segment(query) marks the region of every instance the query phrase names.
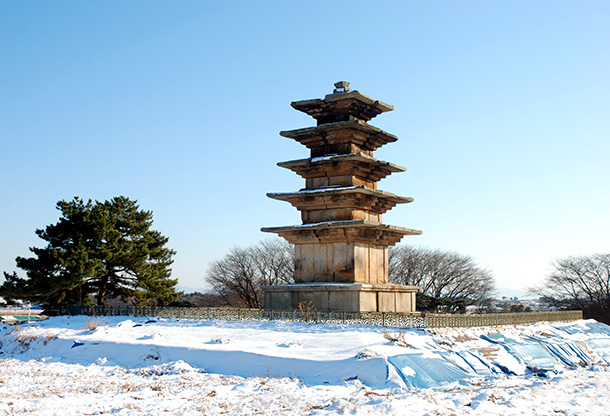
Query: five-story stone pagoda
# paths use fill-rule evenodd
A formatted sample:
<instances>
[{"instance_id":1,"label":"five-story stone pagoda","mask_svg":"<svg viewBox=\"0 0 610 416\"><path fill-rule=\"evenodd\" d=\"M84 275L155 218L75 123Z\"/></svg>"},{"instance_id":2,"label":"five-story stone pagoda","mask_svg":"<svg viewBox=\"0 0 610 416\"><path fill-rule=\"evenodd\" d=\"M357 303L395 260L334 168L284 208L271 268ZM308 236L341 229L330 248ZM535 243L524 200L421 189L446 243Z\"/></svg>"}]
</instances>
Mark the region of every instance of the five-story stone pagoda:
<instances>
[{"instance_id":1,"label":"five-story stone pagoda","mask_svg":"<svg viewBox=\"0 0 610 416\"><path fill-rule=\"evenodd\" d=\"M421 234L421 231L382 224L382 215L397 204L411 202L413 198L401 197L377 189L377 181L392 173L405 171L402 167L375 159L372 152L384 144L396 141L396 137L368 124L369 120L383 112L392 111L394 107L349 89L349 82L337 82L333 93L324 98L292 102L292 107L317 119L317 127L280 132L282 136L296 140L310 149L311 158L277 163L301 175L306 181L305 189L290 193L268 193L268 197L289 202L301 212L303 225L263 228L262 231L277 233L295 246L295 284L263 287L265 294L265 309L289 309L298 307L299 303L310 301L320 311L372 312L415 312L415 295L417 287L388 284L388 247L395 244L405 235Z\"/></svg>"}]
</instances>

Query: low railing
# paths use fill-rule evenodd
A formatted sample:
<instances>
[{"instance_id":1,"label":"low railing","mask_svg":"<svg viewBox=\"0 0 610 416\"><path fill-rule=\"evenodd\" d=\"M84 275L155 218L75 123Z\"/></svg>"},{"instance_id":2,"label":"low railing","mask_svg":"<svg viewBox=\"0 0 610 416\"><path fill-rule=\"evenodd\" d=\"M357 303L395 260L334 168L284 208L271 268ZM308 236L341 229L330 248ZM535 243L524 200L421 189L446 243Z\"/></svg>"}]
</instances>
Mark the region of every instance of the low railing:
<instances>
[{"instance_id":1,"label":"low railing","mask_svg":"<svg viewBox=\"0 0 610 416\"><path fill-rule=\"evenodd\" d=\"M415 313L411 314L386 312L328 312L292 310L288 311L277 311L257 309L231 308L171 307L131 306L73 306L65 307L65 313L73 315L106 316L137 316L215 320L288 320L313 323L330 323L375 325L397 327L424 328L459 327L491 326L525 324L547 321L570 321L583 319L582 311L533 312L523 313L475 314L470 315L450 314Z\"/></svg>"},{"instance_id":2,"label":"low railing","mask_svg":"<svg viewBox=\"0 0 610 416\"><path fill-rule=\"evenodd\" d=\"M461 314L425 314L425 327L431 328L454 327L500 326L505 325L530 324L541 322L572 321L583 319L582 311L576 311L550 311L540 312L506 313L474 314L463 315Z\"/></svg>"}]
</instances>

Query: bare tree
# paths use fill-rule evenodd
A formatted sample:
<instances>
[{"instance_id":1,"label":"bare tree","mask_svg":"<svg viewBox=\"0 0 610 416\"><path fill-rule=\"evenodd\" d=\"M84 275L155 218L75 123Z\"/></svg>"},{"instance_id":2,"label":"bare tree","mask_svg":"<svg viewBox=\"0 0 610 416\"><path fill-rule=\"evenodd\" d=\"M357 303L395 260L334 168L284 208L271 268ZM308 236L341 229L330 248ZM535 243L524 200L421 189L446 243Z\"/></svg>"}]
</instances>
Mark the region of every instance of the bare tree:
<instances>
[{"instance_id":1,"label":"bare tree","mask_svg":"<svg viewBox=\"0 0 610 416\"><path fill-rule=\"evenodd\" d=\"M572 308L582 310L586 318L592 318L610 324L610 253L599 253L585 256L570 256L558 259L552 263L554 270L546 279L541 287L529 289L530 291L543 297L552 305L562 308Z\"/></svg>"},{"instance_id":2,"label":"bare tree","mask_svg":"<svg viewBox=\"0 0 610 416\"><path fill-rule=\"evenodd\" d=\"M438 299L444 299L455 304L459 301L461 305L482 304L489 300L495 289L495 282L491 272L478 266L472 257L454 252L410 246L395 246L390 248L389 261L389 279L392 283L416 286L420 287L420 293L425 296Z\"/></svg>"},{"instance_id":3,"label":"bare tree","mask_svg":"<svg viewBox=\"0 0 610 416\"><path fill-rule=\"evenodd\" d=\"M294 248L284 240L278 238L263 241L258 244L245 248L233 248L223 259L214 261L210 266L206 275L206 280L213 288L219 294L232 306L243 306L253 308L262 308L264 301L261 286L294 283Z\"/></svg>"}]
</instances>

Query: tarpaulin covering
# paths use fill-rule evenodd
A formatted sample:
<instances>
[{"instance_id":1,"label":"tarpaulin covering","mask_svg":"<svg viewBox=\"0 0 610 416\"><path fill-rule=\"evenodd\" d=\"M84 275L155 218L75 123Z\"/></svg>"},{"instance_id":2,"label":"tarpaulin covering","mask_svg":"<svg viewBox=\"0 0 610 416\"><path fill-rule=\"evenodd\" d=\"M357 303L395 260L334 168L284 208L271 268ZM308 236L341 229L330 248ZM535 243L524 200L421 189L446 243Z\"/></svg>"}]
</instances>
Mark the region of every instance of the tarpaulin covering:
<instances>
[{"instance_id":1,"label":"tarpaulin covering","mask_svg":"<svg viewBox=\"0 0 610 416\"><path fill-rule=\"evenodd\" d=\"M540 343L535 341L523 341L510 338L504 337L499 334L490 334L482 336L482 338L494 343L498 344L505 348L508 352L533 371L544 371L553 370L559 363L558 358L553 355L550 350Z\"/></svg>"},{"instance_id":2,"label":"tarpaulin covering","mask_svg":"<svg viewBox=\"0 0 610 416\"><path fill-rule=\"evenodd\" d=\"M456 352L459 357L463 359L465 363L469 365L470 369L476 373L476 375L484 377L488 376L494 372L494 368L490 361L480 356L478 352L472 351L459 351L461 352Z\"/></svg>"},{"instance_id":3,"label":"tarpaulin covering","mask_svg":"<svg viewBox=\"0 0 610 416\"><path fill-rule=\"evenodd\" d=\"M557 326L556 328L569 334L587 334L588 336L584 342L600 357L610 364L610 326L599 322L592 321L573 325L565 326Z\"/></svg>"},{"instance_id":4,"label":"tarpaulin covering","mask_svg":"<svg viewBox=\"0 0 610 416\"><path fill-rule=\"evenodd\" d=\"M437 387L477 375L475 371L468 371L456 364L455 359L461 359L458 354L446 351L434 351L434 353L420 353L406 354L389 357L388 361L395 366L407 386L418 388L424 388Z\"/></svg>"},{"instance_id":5,"label":"tarpaulin covering","mask_svg":"<svg viewBox=\"0 0 610 416\"><path fill-rule=\"evenodd\" d=\"M553 356L561 361L565 366L572 367L582 366L595 362L595 359L589 355L587 347L585 343L581 341L573 341L567 340L556 334L551 334L542 332L544 333L536 335L524 335L523 338L528 341L538 343L548 350Z\"/></svg>"},{"instance_id":6,"label":"tarpaulin covering","mask_svg":"<svg viewBox=\"0 0 610 416\"><path fill-rule=\"evenodd\" d=\"M508 343L503 345L509 352L528 367L531 371L547 371L555 369L559 362L559 360L544 346L538 343L528 342L522 343Z\"/></svg>"},{"instance_id":7,"label":"tarpaulin covering","mask_svg":"<svg viewBox=\"0 0 610 416\"><path fill-rule=\"evenodd\" d=\"M597 354L602 358L610 365L610 339L606 338L597 338L595 339L590 339L585 342L593 349L593 351Z\"/></svg>"},{"instance_id":8,"label":"tarpaulin covering","mask_svg":"<svg viewBox=\"0 0 610 416\"><path fill-rule=\"evenodd\" d=\"M572 325L562 326L558 325L537 333L505 335L500 333L492 333L480 336L482 339L498 346L512 356L519 364L535 372L556 370L562 367L574 367L599 363L600 357L610 364L610 326L596 322L586 322ZM474 349L460 351L442 350L433 350L426 352L417 352L389 357L388 361L395 367L407 386L421 388L440 387L470 377L487 377L499 369L511 375L513 370L502 365L506 360L502 361L493 356L484 356ZM577 335L573 337L565 337L565 333ZM580 338L579 333L585 334ZM560 331L564 331L563 337Z\"/></svg>"},{"instance_id":9,"label":"tarpaulin covering","mask_svg":"<svg viewBox=\"0 0 610 416\"><path fill-rule=\"evenodd\" d=\"M603 323L592 321L594 322L585 322L580 324L564 326L557 326L556 328L569 334L585 333L594 334L600 334L610 336L610 326Z\"/></svg>"},{"instance_id":10,"label":"tarpaulin covering","mask_svg":"<svg viewBox=\"0 0 610 416\"><path fill-rule=\"evenodd\" d=\"M593 363L594 361L587 353L583 347L576 342L565 342L559 343L543 342L543 344L551 353L562 361L566 365L570 367L582 366Z\"/></svg>"}]
</instances>

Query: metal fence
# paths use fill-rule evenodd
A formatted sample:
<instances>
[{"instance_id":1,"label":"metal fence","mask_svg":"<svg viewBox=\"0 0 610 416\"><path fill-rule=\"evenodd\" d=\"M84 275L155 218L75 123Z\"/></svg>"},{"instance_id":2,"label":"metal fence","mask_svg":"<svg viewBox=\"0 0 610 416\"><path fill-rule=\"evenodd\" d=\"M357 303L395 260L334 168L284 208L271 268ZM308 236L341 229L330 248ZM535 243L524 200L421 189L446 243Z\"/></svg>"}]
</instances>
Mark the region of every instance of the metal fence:
<instances>
[{"instance_id":1,"label":"metal fence","mask_svg":"<svg viewBox=\"0 0 610 416\"><path fill-rule=\"evenodd\" d=\"M524 313L471 314L473 315L417 313L410 314L386 312L327 312L294 310L286 311L277 311L257 309L227 308L173 307L127 306L69 306L65 308L66 314L77 315L102 316L137 316L215 320L287 320L312 323L331 323L376 325L397 327L424 328L491 326L525 324L547 321L571 321L583 318L582 311L534 312Z\"/></svg>"},{"instance_id":2,"label":"metal fence","mask_svg":"<svg viewBox=\"0 0 610 416\"><path fill-rule=\"evenodd\" d=\"M425 327L431 328L452 327L500 326L505 325L530 324L540 322L573 321L583 319L582 311L576 311L557 311L535 312L513 313L473 314L466 315L454 314L426 314L424 318L425 322Z\"/></svg>"}]
</instances>

